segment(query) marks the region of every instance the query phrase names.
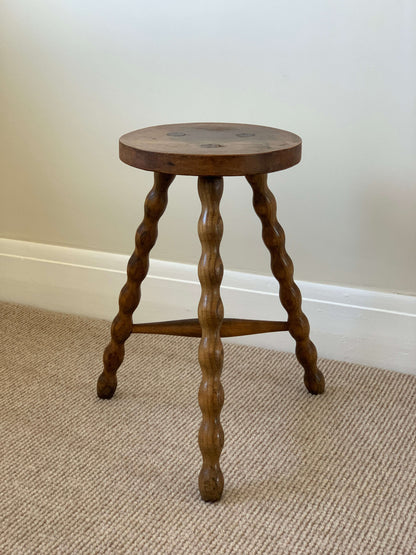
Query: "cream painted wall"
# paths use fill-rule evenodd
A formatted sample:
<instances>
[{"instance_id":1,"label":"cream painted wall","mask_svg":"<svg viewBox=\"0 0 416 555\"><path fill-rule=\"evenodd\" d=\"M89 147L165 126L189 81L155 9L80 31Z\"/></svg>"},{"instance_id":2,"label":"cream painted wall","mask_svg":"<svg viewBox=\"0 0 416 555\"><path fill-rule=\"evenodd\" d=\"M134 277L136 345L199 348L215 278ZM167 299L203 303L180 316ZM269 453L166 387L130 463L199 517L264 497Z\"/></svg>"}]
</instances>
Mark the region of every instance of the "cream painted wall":
<instances>
[{"instance_id":1,"label":"cream painted wall","mask_svg":"<svg viewBox=\"0 0 416 555\"><path fill-rule=\"evenodd\" d=\"M285 128L303 136L304 154L302 164L269 178L279 202L279 217L286 230L288 249L295 261L296 277L302 280L416 294L416 159L416 10L414 0L345 1L269 0L191 0L160 1L124 0L3 0L0 9L1 73L1 235L9 238L121 253L131 252L134 232L153 176L122 164L117 157L117 138L126 131L150 125L186 121L226 121L255 123ZM227 178L222 208L225 227L222 254L227 269L269 274L268 256L260 243L260 226L253 212L248 184L238 178ZM159 241L152 254L155 258L196 264L200 251L195 228L200 211L194 178L178 177L171 189L169 208L161 223Z\"/></svg>"}]
</instances>

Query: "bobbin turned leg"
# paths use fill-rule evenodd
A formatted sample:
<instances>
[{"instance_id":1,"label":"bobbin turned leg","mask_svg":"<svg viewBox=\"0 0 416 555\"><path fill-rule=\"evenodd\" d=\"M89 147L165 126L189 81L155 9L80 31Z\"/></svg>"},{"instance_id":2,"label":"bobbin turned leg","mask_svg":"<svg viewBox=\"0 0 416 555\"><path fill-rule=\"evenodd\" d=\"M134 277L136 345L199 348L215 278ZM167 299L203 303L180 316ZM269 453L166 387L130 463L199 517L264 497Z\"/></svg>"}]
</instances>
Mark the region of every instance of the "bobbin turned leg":
<instances>
[{"instance_id":1,"label":"bobbin turned leg","mask_svg":"<svg viewBox=\"0 0 416 555\"><path fill-rule=\"evenodd\" d=\"M304 383L309 392L313 394L324 393L325 383L323 375L317 367L317 352L315 346L309 338L309 323L301 308L301 293L293 279L293 263L285 249L285 237L283 229L276 219L276 200L267 185L267 174L248 175L246 177L253 190L253 206L262 223L263 233L262 231L263 240L271 255L271 267L273 274L280 284L279 296L282 304L288 314L289 331L296 342L296 357L304 369Z\"/></svg>"},{"instance_id":2,"label":"bobbin turned leg","mask_svg":"<svg viewBox=\"0 0 416 555\"><path fill-rule=\"evenodd\" d=\"M100 398L107 399L111 398L116 390L117 382L116 372L122 363L124 356L124 344L132 332L132 316L139 303L141 295L140 287L142 282L147 274L149 265L149 253L156 241L158 231L157 226L160 218L165 210L167 203L167 195L168 189L175 176L170 174L154 173L154 185L146 198L144 208L144 218L137 230L135 238L135 249L129 260L127 268L127 281L120 293L119 300L119 311L111 326L111 340L103 353L104 369L97 382L97 393Z\"/></svg>"},{"instance_id":3,"label":"bobbin turned leg","mask_svg":"<svg viewBox=\"0 0 416 555\"><path fill-rule=\"evenodd\" d=\"M198 190L201 201L202 210L198 225L198 230L202 248L202 252L198 268L198 273L201 286L201 296L198 308L198 315L202 333L199 349L199 360L202 372L202 379L199 390L199 403L202 414L202 420L199 432L199 444L202 455L203 462L199 477L199 487L201 496L204 501L216 501L220 499L223 488L223 476L219 464L219 460L224 441L224 435L220 420L220 413L224 400L224 393L220 379L223 363L223 348L220 336L220 330L223 319L223 306L220 295L220 287L223 271L219 249L223 228L219 205L223 189L223 177L198 177Z\"/></svg>"}]
</instances>

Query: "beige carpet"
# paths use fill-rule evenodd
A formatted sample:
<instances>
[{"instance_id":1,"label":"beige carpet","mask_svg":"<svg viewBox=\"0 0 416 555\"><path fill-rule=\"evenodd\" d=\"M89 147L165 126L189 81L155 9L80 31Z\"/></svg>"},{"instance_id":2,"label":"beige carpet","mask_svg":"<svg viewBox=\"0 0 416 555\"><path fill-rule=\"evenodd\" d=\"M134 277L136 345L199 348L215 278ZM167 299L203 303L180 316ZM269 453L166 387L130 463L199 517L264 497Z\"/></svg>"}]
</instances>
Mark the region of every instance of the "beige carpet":
<instances>
[{"instance_id":1,"label":"beige carpet","mask_svg":"<svg viewBox=\"0 0 416 555\"><path fill-rule=\"evenodd\" d=\"M67 316L3 303L1 307L0 506L0 554L50 553L99 554L107 553L238 554L269 553L296 554L414 554L416 550L415 512L416 508L416 377L349 364L322 360L321 367L327 377L326 395L314 398L303 389L302 372L293 355L226 344L223 377L226 399L222 414L226 442L221 459L226 489L221 503L207 505L198 498L197 478L201 462L196 438L200 420L197 394L200 376L197 360L197 340L156 336L134 336L128 341L125 362L119 372L119 390L110 402L95 397L95 380L101 369L101 357L110 329L106 322Z\"/></svg>"}]
</instances>

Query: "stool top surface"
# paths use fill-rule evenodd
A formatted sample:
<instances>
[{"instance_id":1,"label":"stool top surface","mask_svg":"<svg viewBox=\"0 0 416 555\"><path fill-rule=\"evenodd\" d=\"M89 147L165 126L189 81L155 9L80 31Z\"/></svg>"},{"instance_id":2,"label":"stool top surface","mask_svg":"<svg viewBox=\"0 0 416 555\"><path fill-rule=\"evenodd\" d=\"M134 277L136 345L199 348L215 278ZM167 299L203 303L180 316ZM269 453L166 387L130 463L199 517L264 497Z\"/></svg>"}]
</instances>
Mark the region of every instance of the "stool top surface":
<instances>
[{"instance_id":1,"label":"stool top surface","mask_svg":"<svg viewBox=\"0 0 416 555\"><path fill-rule=\"evenodd\" d=\"M150 171L180 175L211 176L249 175L261 173L268 173L288 168L298 163L301 157L301 138L290 132L270 127L246 124L226 123L184 123L149 127L131 132L121 136L119 144L120 159L128 165Z\"/></svg>"}]
</instances>

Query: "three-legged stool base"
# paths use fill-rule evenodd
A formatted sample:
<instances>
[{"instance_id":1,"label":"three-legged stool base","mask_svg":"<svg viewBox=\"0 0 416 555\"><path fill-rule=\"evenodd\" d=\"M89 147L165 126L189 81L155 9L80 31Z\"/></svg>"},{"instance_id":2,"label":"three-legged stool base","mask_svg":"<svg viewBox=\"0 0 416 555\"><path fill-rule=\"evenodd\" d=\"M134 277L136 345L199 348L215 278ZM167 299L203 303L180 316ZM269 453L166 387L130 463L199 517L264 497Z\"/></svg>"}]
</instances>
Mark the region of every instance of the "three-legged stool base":
<instances>
[{"instance_id":1,"label":"three-legged stool base","mask_svg":"<svg viewBox=\"0 0 416 555\"><path fill-rule=\"evenodd\" d=\"M223 488L223 477L219 462L224 440L220 417L224 399L224 393L220 378L223 364L223 350L221 338L242 335L275 331L288 331L296 341L296 355L304 370L304 380L307 390L314 394L324 393L324 377L317 367L317 351L309 336L309 323L301 308L301 294L293 279L293 264L285 249L285 235L276 218L276 202L267 185L267 174L295 166L301 159L301 138L290 132L265 126L225 123L186 123L150 127L128 133L120 138L120 159L130 166L153 172L155 176L154 186L146 198L144 218L136 233L135 249L128 263L126 283L119 296L119 311L112 324L110 342L104 351L104 369L98 380L97 390L99 397L109 399L117 388L116 373L124 358L124 343L132 333L157 333L200 337L199 355L202 377L198 395L202 418L199 433L199 444L203 461L199 479L201 498L210 502L220 499ZM198 267L201 292L197 319L143 324L133 324L132 316L140 301L140 287L148 271L150 250L156 242L158 222L166 207L168 189L176 175L198 176L198 189L202 208L198 229L202 252ZM279 283L280 300L288 315L286 322L224 318L220 290L223 268L219 250L223 227L219 207L223 186L223 176L246 176L253 190L253 205L262 225L264 243L270 252L272 273Z\"/></svg>"},{"instance_id":2,"label":"three-legged stool base","mask_svg":"<svg viewBox=\"0 0 416 555\"><path fill-rule=\"evenodd\" d=\"M206 501L217 501L221 497L224 482L219 460L225 436L219 419L224 400L223 388L220 380L223 363L223 349L221 337L227 337L274 331L288 331L296 341L296 357L304 369L304 384L311 394L322 394L325 388L324 378L317 366L317 351L309 336L309 323L301 308L301 294L293 279L293 264L285 249L285 234L276 217L276 200L267 185L267 174L248 175L247 179L253 190L253 206L262 224L264 242L270 253L272 273L279 283L280 300L288 315L288 322L235 319L224 319L220 290L223 268L219 250L223 226L219 208L223 187L223 177L215 176L198 178L198 188L202 209L198 227L202 250L198 271L201 288L201 296L198 309L198 319L142 324L133 324L132 316L140 301L140 286L148 271L150 250L156 242L158 222L166 207L168 189L175 175L155 172L154 186L146 198L144 218L136 233L135 248L127 266L127 281L120 294L119 301L119 311L111 326L111 340L104 352L104 369L98 380L97 391L99 398L111 399L117 387L116 373L124 358L124 343L132 333L153 333L201 337L199 349L199 359L202 375L198 398L202 416L198 439L203 461L199 477L199 487L202 499Z\"/></svg>"}]
</instances>

